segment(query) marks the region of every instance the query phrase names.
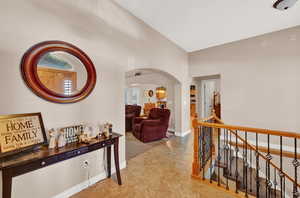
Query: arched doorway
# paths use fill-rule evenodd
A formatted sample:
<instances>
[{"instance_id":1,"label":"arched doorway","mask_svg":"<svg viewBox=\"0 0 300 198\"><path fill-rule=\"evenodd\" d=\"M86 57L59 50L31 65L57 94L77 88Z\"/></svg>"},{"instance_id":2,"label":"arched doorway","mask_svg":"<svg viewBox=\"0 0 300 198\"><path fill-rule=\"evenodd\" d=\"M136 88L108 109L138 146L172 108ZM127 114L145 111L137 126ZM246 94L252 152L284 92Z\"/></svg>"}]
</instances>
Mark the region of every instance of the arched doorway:
<instances>
[{"instance_id":1,"label":"arched doorway","mask_svg":"<svg viewBox=\"0 0 300 198\"><path fill-rule=\"evenodd\" d=\"M162 103L165 108L169 109L171 113L169 122L168 135L170 136L179 135L175 131L180 131L181 123L181 103L182 99L181 88L181 82L172 75L164 71L156 69L135 69L125 73L125 105L136 105L141 106L141 116L147 116L147 105L152 104L159 108ZM162 101L156 97L156 91L160 88L165 88L166 96ZM154 143L150 143L151 146ZM153 95L150 94L152 91Z\"/></svg>"},{"instance_id":2,"label":"arched doorway","mask_svg":"<svg viewBox=\"0 0 300 198\"><path fill-rule=\"evenodd\" d=\"M142 105L142 106L146 103L150 102L157 103L158 101L155 96L156 88L161 87L165 87L167 92L166 103L166 107L171 110L171 114L170 125L169 130L174 132L176 131L180 131L179 127L180 119L180 107L181 95L180 91L181 84L175 77L168 73L161 70L155 69L137 69L126 72L125 76L126 88L131 89L130 92L134 95L138 94L139 96L138 100L132 101L131 105L135 103ZM151 90L155 93L153 97L148 97L146 92ZM125 96L125 103L127 99Z\"/></svg>"}]
</instances>

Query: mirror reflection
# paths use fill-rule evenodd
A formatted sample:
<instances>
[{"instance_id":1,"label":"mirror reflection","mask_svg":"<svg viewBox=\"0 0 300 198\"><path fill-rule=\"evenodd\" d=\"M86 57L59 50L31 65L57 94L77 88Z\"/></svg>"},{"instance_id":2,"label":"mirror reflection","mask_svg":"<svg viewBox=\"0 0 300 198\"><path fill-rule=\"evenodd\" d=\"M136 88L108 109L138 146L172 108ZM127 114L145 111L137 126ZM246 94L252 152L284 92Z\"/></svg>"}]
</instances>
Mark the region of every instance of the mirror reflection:
<instances>
[{"instance_id":1,"label":"mirror reflection","mask_svg":"<svg viewBox=\"0 0 300 198\"><path fill-rule=\"evenodd\" d=\"M76 57L66 52L60 51L56 51L54 52L49 52L43 55L38 62L37 67L37 71L38 77L41 82L45 87L54 92L58 94L69 96L79 93L85 85L87 81L87 72L85 67L81 61Z\"/></svg>"}]
</instances>

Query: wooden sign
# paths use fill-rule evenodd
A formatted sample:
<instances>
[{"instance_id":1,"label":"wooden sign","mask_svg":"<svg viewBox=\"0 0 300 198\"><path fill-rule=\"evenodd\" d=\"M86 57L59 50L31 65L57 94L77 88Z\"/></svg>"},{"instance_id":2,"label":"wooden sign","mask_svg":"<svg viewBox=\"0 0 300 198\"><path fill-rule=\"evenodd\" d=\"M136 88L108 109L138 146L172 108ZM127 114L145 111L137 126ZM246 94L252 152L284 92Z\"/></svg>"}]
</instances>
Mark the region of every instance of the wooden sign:
<instances>
[{"instance_id":1,"label":"wooden sign","mask_svg":"<svg viewBox=\"0 0 300 198\"><path fill-rule=\"evenodd\" d=\"M76 126L71 126L63 128L62 129L64 132L65 137L67 145L69 143L77 142L79 141L79 137L83 131L84 130L84 126L82 125L74 125Z\"/></svg>"},{"instance_id":2,"label":"wooden sign","mask_svg":"<svg viewBox=\"0 0 300 198\"><path fill-rule=\"evenodd\" d=\"M43 123L41 113L32 113L30 114L20 114L12 115L0 116L0 157L20 152L26 150L31 149L37 146L47 143L47 140Z\"/></svg>"}]
</instances>

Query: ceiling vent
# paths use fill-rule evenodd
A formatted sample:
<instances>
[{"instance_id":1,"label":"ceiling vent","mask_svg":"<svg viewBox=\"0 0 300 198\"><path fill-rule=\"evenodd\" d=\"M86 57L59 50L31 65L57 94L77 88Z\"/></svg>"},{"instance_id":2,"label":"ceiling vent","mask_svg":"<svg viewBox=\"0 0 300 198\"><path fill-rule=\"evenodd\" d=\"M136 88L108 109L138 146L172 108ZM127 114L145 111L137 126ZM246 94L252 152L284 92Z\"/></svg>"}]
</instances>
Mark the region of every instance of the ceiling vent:
<instances>
[{"instance_id":1,"label":"ceiling vent","mask_svg":"<svg viewBox=\"0 0 300 198\"><path fill-rule=\"evenodd\" d=\"M286 10L293 6L294 6L294 4L299 0L278 0L274 3L273 7L279 10Z\"/></svg>"},{"instance_id":2,"label":"ceiling vent","mask_svg":"<svg viewBox=\"0 0 300 198\"><path fill-rule=\"evenodd\" d=\"M135 77L140 76L141 76L142 73L140 72L136 72L134 75Z\"/></svg>"}]
</instances>

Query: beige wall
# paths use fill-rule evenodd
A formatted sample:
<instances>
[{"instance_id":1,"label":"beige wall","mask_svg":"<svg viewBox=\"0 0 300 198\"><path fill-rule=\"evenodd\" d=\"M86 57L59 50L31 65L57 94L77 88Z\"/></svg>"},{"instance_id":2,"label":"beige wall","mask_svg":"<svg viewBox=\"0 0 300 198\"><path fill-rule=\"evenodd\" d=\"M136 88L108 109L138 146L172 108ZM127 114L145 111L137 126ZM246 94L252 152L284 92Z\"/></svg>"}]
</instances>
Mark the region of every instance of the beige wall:
<instances>
[{"instance_id":1,"label":"beige wall","mask_svg":"<svg viewBox=\"0 0 300 198\"><path fill-rule=\"evenodd\" d=\"M300 116L299 118L300 107L299 103L300 95L299 87L300 83L300 27L297 27L285 30L219 46L195 52L189 54L190 75L194 77L205 76L221 74L221 91L222 119L228 124L293 131L300 132ZM284 171L288 174L293 177L294 173L291 163L293 159L284 159ZM293 141L285 138L283 143L285 144L284 150L293 151ZM279 137L271 137L271 147L279 149ZM259 138L260 144L266 146L266 136L260 135ZM279 157L273 154L273 162L279 166ZM287 181L287 191L290 194L292 187L291 183ZM255 144L255 136L248 134L248 138ZM265 172L265 162L261 161L262 172Z\"/></svg>"},{"instance_id":2,"label":"beige wall","mask_svg":"<svg viewBox=\"0 0 300 198\"><path fill-rule=\"evenodd\" d=\"M190 75L194 77L221 74L221 94L222 112L223 120L227 123L266 128L278 129L296 131L300 131L299 113L300 109L299 101L300 97L299 87L300 83L300 27L297 27L253 38L194 52L189 54Z\"/></svg>"},{"instance_id":3,"label":"beige wall","mask_svg":"<svg viewBox=\"0 0 300 198\"><path fill-rule=\"evenodd\" d=\"M70 1L60 0L4 0L0 2L1 23L0 36L0 85L1 91L0 114L6 114L30 112L42 112L45 124L47 128L64 126L84 121L92 122L111 121L114 125L115 131L124 134L124 97L123 92L125 85L125 71L140 68L157 68L170 73L178 79L183 85L180 92L184 94L188 91L188 73L187 54L182 50L156 32L109 0L74 0ZM88 54L93 61L97 69L98 79L95 91L85 100L79 103L66 105L50 103L35 96L25 85L20 74L20 62L23 54L28 48L37 43L46 40L62 40L73 44L79 47ZM82 169L82 162L87 158L90 162L90 177L103 175L104 171L102 150L70 160L24 175L17 177L13 180L13 198L50 198L88 179L88 169ZM187 95L184 95L179 111L181 118L180 126L183 131L188 130L188 110ZM121 141L121 162L124 166L125 156L124 137Z\"/></svg>"}]
</instances>

